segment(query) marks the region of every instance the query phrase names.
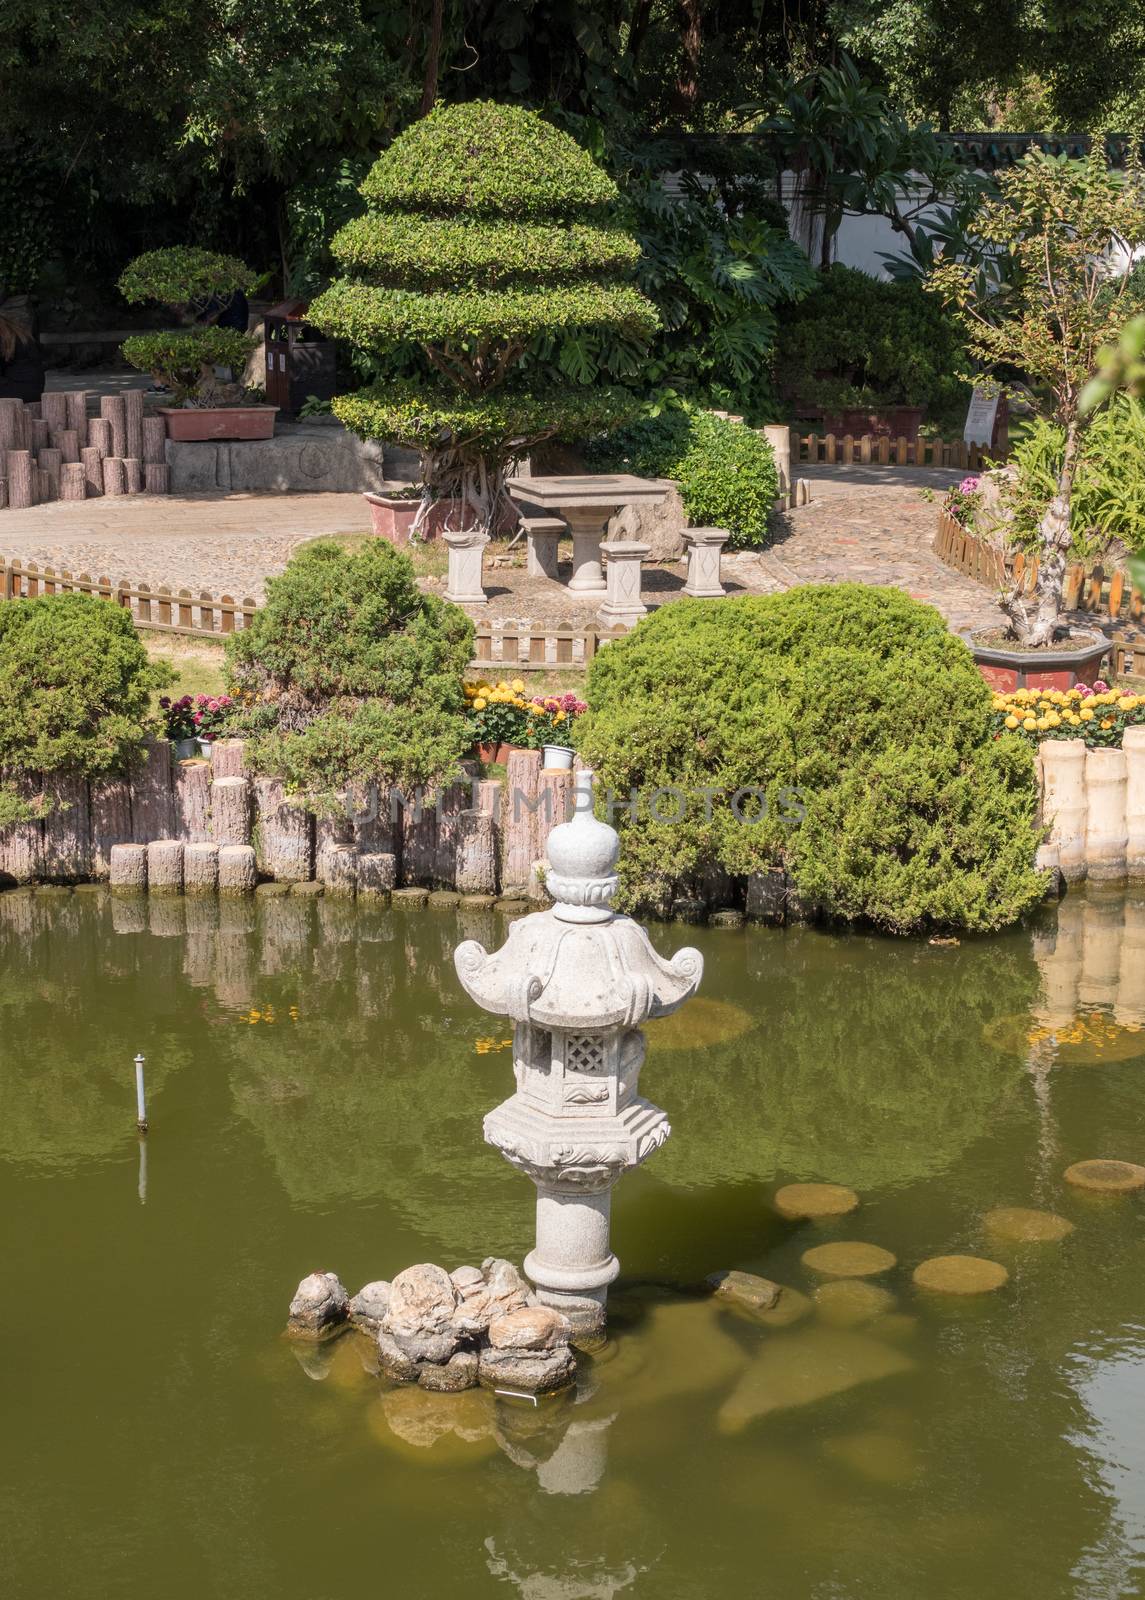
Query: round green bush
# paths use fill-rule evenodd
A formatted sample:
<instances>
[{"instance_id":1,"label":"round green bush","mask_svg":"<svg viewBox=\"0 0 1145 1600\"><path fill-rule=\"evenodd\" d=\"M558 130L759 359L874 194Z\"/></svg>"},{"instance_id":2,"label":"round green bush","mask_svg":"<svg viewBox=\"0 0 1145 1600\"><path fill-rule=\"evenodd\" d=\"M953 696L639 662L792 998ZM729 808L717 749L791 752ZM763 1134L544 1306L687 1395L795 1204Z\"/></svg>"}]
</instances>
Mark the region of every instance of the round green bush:
<instances>
[{"instance_id":1,"label":"round green bush","mask_svg":"<svg viewBox=\"0 0 1145 1600\"><path fill-rule=\"evenodd\" d=\"M285 777L287 787L321 810L335 809L339 793L354 780L404 788L432 784L451 772L468 745L461 679L472 655L473 625L460 609L420 592L408 557L383 540L370 540L356 553L324 540L297 552L281 575L267 581L267 604L257 612L251 626L229 639L226 660L227 688L243 704L235 722L253 733L247 759L254 770Z\"/></svg>"},{"instance_id":2,"label":"round green bush","mask_svg":"<svg viewBox=\"0 0 1145 1600\"><path fill-rule=\"evenodd\" d=\"M681 499L690 525L728 528L731 548L755 547L766 542L770 514L779 491L779 476L771 447L758 431L705 410L677 409L641 419L591 444L588 454L591 466L603 472L631 472L641 476L675 479L679 484Z\"/></svg>"},{"instance_id":3,"label":"round green bush","mask_svg":"<svg viewBox=\"0 0 1145 1600\"><path fill-rule=\"evenodd\" d=\"M931 927L994 929L1011 923L1040 898L1045 880L1035 869L1037 788L1032 754L1014 738L990 733L991 696L963 643L948 632L938 612L894 590L837 584L733 601L687 601L660 609L594 659L577 745L605 788L624 800L632 789L644 795L638 823L621 811L623 887L629 903L661 910L717 868L740 878L781 865L802 897L837 916L901 933ZM652 799L658 789L684 790L684 806L674 797Z\"/></svg>"},{"instance_id":4,"label":"round green bush","mask_svg":"<svg viewBox=\"0 0 1145 1600\"><path fill-rule=\"evenodd\" d=\"M128 612L106 601L81 595L59 595L0 604L0 770L5 776L62 773L91 776L124 770L140 755L148 731L151 694L170 680L169 668L151 663ZM34 813L15 786L0 786L0 821L9 822Z\"/></svg>"}]
</instances>

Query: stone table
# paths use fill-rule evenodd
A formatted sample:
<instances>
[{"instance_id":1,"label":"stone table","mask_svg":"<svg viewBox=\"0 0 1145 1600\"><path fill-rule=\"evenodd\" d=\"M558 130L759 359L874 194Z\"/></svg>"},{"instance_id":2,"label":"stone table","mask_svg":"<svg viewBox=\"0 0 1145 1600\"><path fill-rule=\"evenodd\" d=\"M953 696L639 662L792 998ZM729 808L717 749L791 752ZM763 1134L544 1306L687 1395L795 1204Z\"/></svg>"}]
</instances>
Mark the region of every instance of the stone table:
<instances>
[{"instance_id":1,"label":"stone table","mask_svg":"<svg viewBox=\"0 0 1145 1600\"><path fill-rule=\"evenodd\" d=\"M588 475L508 479L507 486L515 497L545 509L558 511L569 524L573 542L573 571L568 585L569 591L606 593L607 587L601 562L600 547L609 521L623 506L641 501L659 501L666 497L669 485L629 474L592 474Z\"/></svg>"}]
</instances>

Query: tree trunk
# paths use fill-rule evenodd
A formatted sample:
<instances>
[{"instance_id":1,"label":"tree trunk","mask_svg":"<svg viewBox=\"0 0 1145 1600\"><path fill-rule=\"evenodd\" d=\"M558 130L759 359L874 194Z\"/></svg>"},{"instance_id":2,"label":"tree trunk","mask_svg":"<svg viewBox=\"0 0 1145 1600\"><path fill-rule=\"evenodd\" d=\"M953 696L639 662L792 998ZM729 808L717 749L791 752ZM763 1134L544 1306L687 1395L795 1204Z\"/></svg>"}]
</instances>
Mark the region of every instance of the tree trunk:
<instances>
[{"instance_id":1,"label":"tree trunk","mask_svg":"<svg viewBox=\"0 0 1145 1600\"><path fill-rule=\"evenodd\" d=\"M424 117L433 107L437 98L441 44L442 40L444 0L433 0L430 25L430 31L423 80L423 89L419 113Z\"/></svg>"},{"instance_id":2,"label":"tree trunk","mask_svg":"<svg viewBox=\"0 0 1145 1600\"><path fill-rule=\"evenodd\" d=\"M1003 603L1020 641L1031 646L1045 646L1051 643L1061 614L1064 584L1070 541L1070 519L1072 488L1080 451L1081 428L1076 420L1068 424L1062 464L1055 493L1039 523L1039 567L1035 593L1037 605L1032 621L1026 607L1015 592L1008 595Z\"/></svg>"},{"instance_id":3,"label":"tree trunk","mask_svg":"<svg viewBox=\"0 0 1145 1600\"><path fill-rule=\"evenodd\" d=\"M698 94L698 84L702 46L702 0L679 0L676 11L680 29L681 60L678 68L674 99L676 112L686 119L693 110Z\"/></svg>"}]
</instances>

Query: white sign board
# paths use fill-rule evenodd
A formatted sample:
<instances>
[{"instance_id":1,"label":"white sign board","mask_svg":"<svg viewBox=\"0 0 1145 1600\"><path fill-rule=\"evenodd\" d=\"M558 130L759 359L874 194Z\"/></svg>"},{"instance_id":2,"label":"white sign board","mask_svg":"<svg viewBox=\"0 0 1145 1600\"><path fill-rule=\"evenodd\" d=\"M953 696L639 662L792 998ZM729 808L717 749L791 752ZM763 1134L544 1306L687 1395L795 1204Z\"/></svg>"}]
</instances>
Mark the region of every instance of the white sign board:
<instances>
[{"instance_id":1,"label":"white sign board","mask_svg":"<svg viewBox=\"0 0 1145 1600\"><path fill-rule=\"evenodd\" d=\"M998 389L989 390L976 386L973 391L964 429L964 439L967 444L991 446L1000 396Z\"/></svg>"}]
</instances>

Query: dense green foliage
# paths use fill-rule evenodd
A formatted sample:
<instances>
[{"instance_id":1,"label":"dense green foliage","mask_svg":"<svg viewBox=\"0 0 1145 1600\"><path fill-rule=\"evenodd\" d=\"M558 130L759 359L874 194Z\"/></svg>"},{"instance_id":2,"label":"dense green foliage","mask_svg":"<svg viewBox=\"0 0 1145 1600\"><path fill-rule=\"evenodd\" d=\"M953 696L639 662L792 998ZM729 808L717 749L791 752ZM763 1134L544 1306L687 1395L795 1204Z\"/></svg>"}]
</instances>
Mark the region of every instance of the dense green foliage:
<instances>
[{"instance_id":1,"label":"dense green foliage","mask_svg":"<svg viewBox=\"0 0 1145 1600\"><path fill-rule=\"evenodd\" d=\"M1113 542L1121 542L1132 554L1145 554L1145 403L1122 396L1096 414L1085 433L1070 500L1070 559L1089 562L1102 556ZM1065 447L1065 430L1047 419L1037 418L1025 429L1010 454L1017 471L1016 481L1004 490L1004 499L1014 518L1009 529L1014 543L1031 552L1038 550L1038 526L1057 488Z\"/></svg>"},{"instance_id":2,"label":"dense green foliage","mask_svg":"<svg viewBox=\"0 0 1145 1600\"><path fill-rule=\"evenodd\" d=\"M822 274L816 289L785 316L775 351L776 378L781 391L799 405L830 409L906 404L924 406L936 413L964 408L969 395L969 369L964 336L956 320L913 280L886 282L844 265L835 265Z\"/></svg>"},{"instance_id":3,"label":"dense green foliage","mask_svg":"<svg viewBox=\"0 0 1145 1600\"><path fill-rule=\"evenodd\" d=\"M254 344L252 337L233 329L212 326L131 336L123 342L122 351L125 360L136 369L150 374L172 390L176 403L181 403L198 392L205 368L209 373L214 366L227 367L240 373Z\"/></svg>"},{"instance_id":4,"label":"dense green foliage","mask_svg":"<svg viewBox=\"0 0 1145 1600\"><path fill-rule=\"evenodd\" d=\"M573 437L585 431L607 430L630 419L636 402L619 389L591 389L583 394L518 384L473 396L438 383L397 380L382 382L337 399L335 406L339 418L362 437L403 440L407 445L429 453L439 446L443 428L462 449L515 452L551 433Z\"/></svg>"},{"instance_id":5,"label":"dense green foliage","mask_svg":"<svg viewBox=\"0 0 1145 1600\"><path fill-rule=\"evenodd\" d=\"M227 646L227 687L246 707L237 720L253 734L247 757L256 770L284 777L290 790L306 797L317 809L330 809L347 783L359 781L404 787L432 784L451 771L467 746L462 677L472 653L473 625L460 609L419 592L409 558L384 541L375 540L351 555L332 543L318 543L297 553L281 575L267 581L267 600L247 630L233 635Z\"/></svg>"},{"instance_id":6,"label":"dense green foliage","mask_svg":"<svg viewBox=\"0 0 1145 1600\"><path fill-rule=\"evenodd\" d=\"M769 517L779 490L778 472L771 448L760 433L739 422L690 408L669 410L634 422L589 446L589 463L598 470L677 480L689 525L728 528L731 548L755 547L766 541Z\"/></svg>"},{"instance_id":7,"label":"dense green foliage","mask_svg":"<svg viewBox=\"0 0 1145 1600\"><path fill-rule=\"evenodd\" d=\"M146 252L131 261L120 276L118 286L125 300L132 304L153 300L194 316L199 315L214 300L225 301L238 291L250 292L258 276L237 257L192 247L174 246Z\"/></svg>"},{"instance_id":8,"label":"dense green foliage","mask_svg":"<svg viewBox=\"0 0 1145 1600\"><path fill-rule=\"evenodd\" d=\"M520 394L531 342L586 330L641 341L657 328L656 308L628 282L637 251L616 228L601 231L617 195L615 184L569 136L524 109L478 102L438 109L402 134L377 161L361 187L371 210L339 231L331 250L354 277L337 282L309 308L312 321L376 357L400 357L415 348L435 378L406 374L392 401L393 372L373 390L368 403L336 404L336 413L359 430L385 421L385 436L420 451L426 497L457 501L472 524L490 531L499 525L506 497L503 480L510 459L561 429L578 436L601 424L601 388L562 381L548 386L550 409L517 402L500 438L496 432L499 393L514 383ZM497 241L501 226L508 226L508 255L499 259ZM606 410L616 410L603 390Z\"/></svg>"},{"instance_id":9,"label":"dense green foliage","mask_svg":"<svg viewBox=\"0 0 1145 1600\"><path fill-rule=\"evenodd\" d=\"M1044 880L1034 869L1037 792L1032 755L1016 738L990 736L991 696L964 645L948 631L940 614L896 591L840 585L728 602L685 602L659 610L594 660L577 746L607 789L625 800L633 788L644 794L638 823L621 810L623 886L629 903L661 907L715 866L740 877L782 863L802 896L835 914L900 933L928 927L999 928L1013 921L1040 898ZM684 820L658 820L651 801L658 788L685 791ZM658 805L661 819L679 816L680 804L672 795Z\"/></svg>"},{"instance_id":10,"label":"dense green foliage","mask_svg":"<svg viewBox=\"0 0 1145 1600\"><path fill-rule=\"evenodd\" d=\"M15 774L62 773L94 776L126 769L141 752L147 731L151 693L169 680L168 668L151 663L128 612L97 598L61 594L0 605L0 771L10 779ZM24 796L0 782L0 821L13 821L33 813Z\"/></svg>"}]
</instances>

